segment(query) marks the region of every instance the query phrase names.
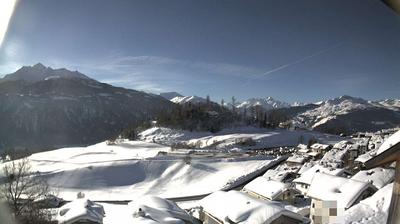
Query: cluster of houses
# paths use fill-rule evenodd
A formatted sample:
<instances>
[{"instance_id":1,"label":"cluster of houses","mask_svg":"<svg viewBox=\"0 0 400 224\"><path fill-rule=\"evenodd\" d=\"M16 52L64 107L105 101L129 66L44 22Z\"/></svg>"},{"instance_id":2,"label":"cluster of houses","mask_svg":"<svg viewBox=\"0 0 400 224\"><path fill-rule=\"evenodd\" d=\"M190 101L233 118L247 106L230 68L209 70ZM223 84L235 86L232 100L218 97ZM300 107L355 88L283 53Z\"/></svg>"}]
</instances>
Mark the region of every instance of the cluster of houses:
<instances>
[{"instance_id":1,"label":"cluster of houses","mask_svg":"<svg viewBox=\"0 0 400 224\"><path fill-rule=\"evenodd\" d=\"M240 191L216 192L200 201L201 207L201 213L200 220L206 224L241 223L313 223L317 224L328 223L344 223L345 211L372 195L380 189L392 182L395 177L395 168L390 165L380 166L370 169L365 169L363 162L357 162L358 158L369 154L383 143L385 138L394 132L390 132L385 135L380 134L376 137L361 135L354 136L352 139L339 142L333 145L316 143L310 146L300 144L295 149L293 154L283 163L265 173L244 186ZM372 154L369 158L375 157Z\"/></svg>"},{"instance_id":2,"label":"cluster of houses","mask_svg":"<svg viewBox=\"0 0 400 224\"><path fill-rule=\"evenodd\" d=\"M300 144L286 160L245 185L240 189L215 192L198 201L198 206L190 211L191 215L172 201L154 196L149 196L136 200L128 205L135 223L202 223L206 224L257 223L288 224L311 223L317 224L328 223L344 223L344 217L346 210L372 195L380 189L394 181L396 173L392 163L400 148L392 149L392 144L381 145L391 149L381 154L382 148L378 150L379 146L384 142L386 136L376 137L363 135L339 142L333 145L316 143L310 146ZM84 198L80 198L75 201L67 204L59 209L58 216L59 223L101 223L105 214L102 206ZM379 162L375 162L375 157L384 156ZM400 130L395 135L400 135Z\"/></svg>"}]
</instances>

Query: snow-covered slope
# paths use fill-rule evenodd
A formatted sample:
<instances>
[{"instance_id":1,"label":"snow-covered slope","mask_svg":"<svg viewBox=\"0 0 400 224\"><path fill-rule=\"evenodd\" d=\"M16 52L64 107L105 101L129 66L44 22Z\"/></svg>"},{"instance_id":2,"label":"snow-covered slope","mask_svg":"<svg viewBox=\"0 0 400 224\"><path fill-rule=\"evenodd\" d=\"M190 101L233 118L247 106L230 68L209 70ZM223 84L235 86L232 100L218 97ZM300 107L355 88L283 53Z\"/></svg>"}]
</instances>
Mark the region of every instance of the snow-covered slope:
<instances>
[{"instance_id":1,"label":"snow-covered slope","mask_svg":"<svg viewBox=\"0 0 400 224\"><path fill-rule=\"evenodd\" d=\"M156 195L167 198L206 194L226 187L243 177L268 165L272 160L266 156L260 156L250 157L245 155L239 158L214 158L194 156L189 165L185 162L182 155L156 156L161 151L169 151L171 147L166 147L158 144L135 141L126 141L111 145L101 143L87 147L66 148L34 154L29 157L33 172L39 171L52 187L59 192L59 196L67 200L75 199L78 192L83 192L90 200L131 200L143 195ZM0 178L2 169L0 163Z\"/></svg>"},{"instance_id":2,"label":"snow-covered slope","mask_svg":"<svg viewBox=\"0 0 400 224\"><path fill-rule=\"evenodd\" d=\"M400 110L400 99L386 99L384 100L371 102L374 103L376 105L384 107L390 109L396 110Z\"/></svg>"},{"instance_id":3,"label":"snow-covered slope","mask_svg":"<svg viewBox=\"0 0 400 224\"><path fill-rule=\"evenodd\" d=\"M161 112L165 112L174 107L173 103L159 96L138 91L117 87L91 79L81 73L62 69L54 69L39 64L32 66L25 66L0 80L0 151L9 148L26 148L33 150L53 149L68 146L84 145L93 144L117 135L127 126L144 120L153 118Z\"/></svg>"},{"instance_id":4,"label":"snow-covered slope","mask_svg":"<svg viewBox=\"0 0 400 224\"><path fill-rule=\"evenodd\" d=\"M164 98L168 100L170 100L176 97L182 97L182 95L176 92L163 92L165 93L160 93L159 95Z\"/></svg>"},{"instance_id":5,"label":"snow-covered slope","mask_svg":"<svg viewBox=\"0 0 400 224\"><path fill-rule=\"evenodd\" d=\"M190 102L191 103L205 103L206 101L207 100L201 97L195 96L176 96L169 101L172 101L173 103L180 104L185 104Z\"/></svg>"},{"instance_id":6,"label":"snow-covered slope","mask_svg":"<svg viewBox=\"0 0 400 224\"><path fill-rule=\"evenodd\" d=\"M394 127L400 124L400 115L398 110L392 109L396 106L386 106L382 103L367 101L361 98L357 98L345 95L340 97L317 103L307 107L305 106L301 106L296 109L288 108L284 113L293 118L293 124L299 127L304 127L321 131L335 133L337 134L341 132L350 133L361 131L374 131ZM393 105L397 105L394 102Z\"/></svg>"},{"instance_id":7,"label":"snow-covered slope","mask_svg":"<svg viewBox=\"0 0 400 224\"><path fill-rule=\"evenodd\" d=\"M297 116L299 119L304 121L307 123L311 124L311 127L314 128L328 121L336 118L336 116L346 114L352 111L357 110L365 109L373 106L367 101L360 98L356 98L348 96L343 96L336 98L325 101L319 104L318 103L319 107L305 112Z\"/></svg>"},{"instance_id":8,"label":"snow-covered slope","mask_svg":"<svg viewBox=\"0 0 400 224\"><path fill-rule=\"evenodd\" d=\"M281 108L290 107L290 104L273 99L275 98L269 97L265 97L267 98L251 98L237 105L236 107L240 109L248 108L257 106L261 106L263 109L268 110Z\"/></svg>"},{"instance_id":9,"label":"snow-covered slope","mask_svg":"<svg viewBox=\"0 0 400 224\"><path fill-rule=\"evenodd\" d=\"M176 143L182 143L186 146L192 148L201 148L225 150L236 149L246 149L275 147L286 146L293 146L298 144L300 138L305 142L312 138L316 139L320 142L329 144L333 144L344 139L338 136L303 130L292 131L281 129L272 129L249 127L226 129L216 133L202 132L192 132L160 127L154 127L139 133L139 137L142 141L151 142L167 145L172 145Z\"/></svg>"}]
</instances>

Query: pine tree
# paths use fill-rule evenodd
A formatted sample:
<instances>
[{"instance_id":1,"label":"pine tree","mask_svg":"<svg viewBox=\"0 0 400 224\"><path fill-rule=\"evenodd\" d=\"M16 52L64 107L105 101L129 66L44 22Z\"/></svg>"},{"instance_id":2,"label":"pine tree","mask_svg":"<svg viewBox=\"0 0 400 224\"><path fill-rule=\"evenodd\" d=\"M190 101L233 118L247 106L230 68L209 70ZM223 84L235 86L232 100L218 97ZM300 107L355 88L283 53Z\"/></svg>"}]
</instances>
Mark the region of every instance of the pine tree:
<instances>
[{"instance_id":1,"label":"pine tree","mask_svg":"<svg viewBox=\"0 0 400 224\"><path fill-rule=\"evenodd\" d=\"M233 95L231 100L233 101L231 101L232 107L232 111L235 112L236 100L236 99Z\"/></svg>"}]
</instances>

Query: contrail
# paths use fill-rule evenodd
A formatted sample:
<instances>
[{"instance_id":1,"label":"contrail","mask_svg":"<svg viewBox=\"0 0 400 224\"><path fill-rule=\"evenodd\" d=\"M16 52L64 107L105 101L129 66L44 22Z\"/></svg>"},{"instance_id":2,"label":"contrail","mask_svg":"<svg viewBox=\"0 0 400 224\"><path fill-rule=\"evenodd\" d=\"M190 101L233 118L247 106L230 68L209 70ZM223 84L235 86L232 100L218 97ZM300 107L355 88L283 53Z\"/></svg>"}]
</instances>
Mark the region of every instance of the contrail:
<instances>
[{"instance_id":1,"label":"contrail","mask_svg":"<svg viewBox=\"0 0 400 224\"><path fill-rule=\"evenodd\" d=\"M330 51L339 47L343 44L341 43L339 43L325 49L321 50L309 55L294 61L288 63L277 67L265 72L260 75L255 75L252 77L250 78L255 78L264 77L278 71L285 69L289 67L300 63L312 58ZM249 80L243 85L247 85L250 80Z\"/></svg>"}]
</instances>

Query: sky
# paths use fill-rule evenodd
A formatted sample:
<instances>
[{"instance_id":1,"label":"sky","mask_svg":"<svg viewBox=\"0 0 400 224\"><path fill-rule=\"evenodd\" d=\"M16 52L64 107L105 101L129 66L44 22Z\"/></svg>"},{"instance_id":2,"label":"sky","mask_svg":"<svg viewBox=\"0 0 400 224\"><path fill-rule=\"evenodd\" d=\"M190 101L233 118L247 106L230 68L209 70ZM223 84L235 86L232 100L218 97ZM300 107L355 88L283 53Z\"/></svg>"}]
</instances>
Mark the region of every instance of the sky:
<instances>
[{"instance_id":1,"label":"sky","mask_svg":"<svg viewBox=\"0 0 400 224\"><path fill-rule=\"evenodd\" d=\"M4 40L0 47L0 77L13 72L23 65L32 65L40 62L47 66L77 70L97 80L119 86L155 93L174 91L187 95L210 96L212 100L219 102L223 98L228 101L234 95L239 101L252 97L271 97L288 102L312 102L344 95L349 95L374 100L390 98L400 98L400 17L379 0L274 0L200 0L170 0L166 1L144 0L140 1L132 0L56 0L19 0L11 17Z\"/></svg>"}]
</instances>

